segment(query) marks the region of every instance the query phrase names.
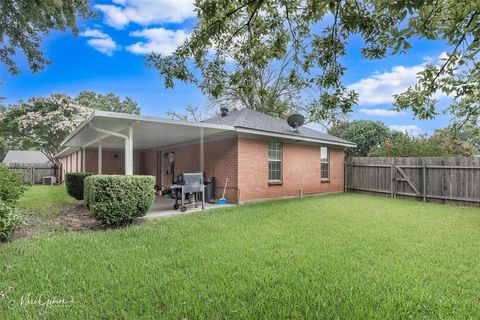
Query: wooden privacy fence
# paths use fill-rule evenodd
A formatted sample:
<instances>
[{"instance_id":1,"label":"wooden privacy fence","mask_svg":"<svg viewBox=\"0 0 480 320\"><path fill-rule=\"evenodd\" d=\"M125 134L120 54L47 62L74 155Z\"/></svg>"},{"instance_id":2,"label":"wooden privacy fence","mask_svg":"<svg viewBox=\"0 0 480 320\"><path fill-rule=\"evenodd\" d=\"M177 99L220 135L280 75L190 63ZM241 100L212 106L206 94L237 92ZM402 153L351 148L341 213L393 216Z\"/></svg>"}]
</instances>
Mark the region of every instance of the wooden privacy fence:
<instances>
[{"instance_id":1,"label":"wooden privacy fence","mask_svg":"<svg viewBox=\"0 0 480 320\"><path fill-rule=\"evenodd\" d=\"M414 157L408 158L376 157L352 157L346 159L345 168L345 191L351 191L381 194L392 197L413 198L430 202L435 202L469 206L480 207L480 157L424 157L418 158Z\"/></svg>"},{"instance_id":2,"label":"wooden privacy fence","mask_svg":"<svg viewBox=\"0 0 480 320\"><path fill-rule=\"evenodd\" d=\"M18 164L10 163L8 168L12 171L20 174L24 183L33 184L41 184L43 177L48 176L56 176L57 170L52 165L24 164Z\"/></svg>"}]
</instances>

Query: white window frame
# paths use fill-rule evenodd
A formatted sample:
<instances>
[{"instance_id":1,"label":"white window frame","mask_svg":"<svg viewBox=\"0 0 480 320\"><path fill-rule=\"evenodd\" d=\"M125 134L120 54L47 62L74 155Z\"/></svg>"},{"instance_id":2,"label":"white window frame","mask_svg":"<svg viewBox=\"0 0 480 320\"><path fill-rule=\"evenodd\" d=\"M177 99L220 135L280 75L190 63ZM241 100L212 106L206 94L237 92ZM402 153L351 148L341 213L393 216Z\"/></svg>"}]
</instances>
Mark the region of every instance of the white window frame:
<instances>
[{"instance_id":1,"label":"white window frame","mask_svg":"<svg viewBox=\"0 0 480 320\"><path fill-rule=\"evenodd\" d=\"M323 146L321 147L320 148L320 180L323 181L329 181L330 179L330 148L328 147ZM322 177L322 165L326 163L327 165L327 177ZM322 150L323 148L326 149L327 155L326 162L324 157L323 159L322 157Z\"/></svg>"},{"instance_id":2,"label":"white window frame","mask_svg":"<svg viewBox=\"0 0 480 320\"><path fill-rule=\"evenodd\" d=\"M283 143L278 141L269 141L267 154L268 162L268 168L267 166L268 172L268 181L271 182L276 182L283 181ZM271 179L270 174L270 162L279 162L280 164L280 179ZM271 159L270 156L271 145L274 143L278 144L279 148L278 153L279 151L280 156L279 159Z\"/></svg>"}]
</instances>

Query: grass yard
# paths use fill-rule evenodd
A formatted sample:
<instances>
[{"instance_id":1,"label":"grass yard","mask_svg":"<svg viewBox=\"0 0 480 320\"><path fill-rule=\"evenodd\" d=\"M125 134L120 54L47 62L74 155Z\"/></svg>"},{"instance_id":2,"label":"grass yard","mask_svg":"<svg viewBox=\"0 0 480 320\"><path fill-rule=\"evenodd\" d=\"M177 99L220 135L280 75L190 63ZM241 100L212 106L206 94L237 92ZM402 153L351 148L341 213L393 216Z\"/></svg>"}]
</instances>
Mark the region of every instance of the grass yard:
<instances>
[{"instance_id":1,"label":"grass yard","mask_svg":"<svg viewBox=\"0 0 480 320\"><path fill-rule=\"evenodd\" d=\"M19 210L22 215L22 222L15 231L13 235L14 239L36 237L40 235L51 235L57 233L63 233L67 230L82 230L94 228L98 224L81 205L77 204L77 201L68 195L64 185L47 186L39 185L35 185L30 187L19 201L18 206Z\"/></svg>"},{"instance_id":2,"label":"grass yard","mask_svg":"<svg viewBox=\"0 0 480 320\"><path fill-rule=\"evenodd\" d=\"M48 216L55 215L61 212L62 208L66 205L75 203L75 200L67 194L66 190L64 185L47 186L41 185L34 185L29 188L19 202L18 206L22 211L35 214L41 216Z\"/></svg>"},{"instance_id":3,"label":"grass yard","mask_svg":"<svg viewBox=\"0 0 480 320\"><path fill-rule=\"evenodd\" d=\"M234 318L252 319L337 318L342 319L477 318L480 312L480 210L353 194L339 194L320 197L262 203L222 209L151 222L122 229L81 233L68 233L17 241L0 246L0 290L4 293L0 303L1 319L139 319L205 319Z\"/></svg>"}]
</instances>

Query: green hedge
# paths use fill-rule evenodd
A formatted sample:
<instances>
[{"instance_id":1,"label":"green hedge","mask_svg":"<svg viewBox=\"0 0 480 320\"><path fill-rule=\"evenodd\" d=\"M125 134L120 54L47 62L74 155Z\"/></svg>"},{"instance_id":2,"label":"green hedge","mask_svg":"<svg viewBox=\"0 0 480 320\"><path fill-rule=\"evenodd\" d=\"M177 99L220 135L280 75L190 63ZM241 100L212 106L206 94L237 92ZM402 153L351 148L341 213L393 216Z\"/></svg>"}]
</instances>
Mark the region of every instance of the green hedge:
<instances>
[{"instance_id":1,"label":"green hedge","mask_svg":"<svg viewBox=\"0 0 480 320\"><path fill-rule=\"evenodd\" d=\"M0 164L0 241L4 241L9 239L13 231L20 221L20 215L16 212L15 207L19 198L21 197L27 188L27 186L22 182L20 174L14 173L6 167Z\"/></svg>"},{"instance_id":2,"label":"green hedge","mask_svg":"<svg viewBox=\"0 0 480 320\"><path fill-rule=\"evenodd\" d=\"M108 225L119 225L127 222L131 222L134 218L144 216L151 206L155 197L154 193L155 177L151 176L132 176L110 175L93 175L86 178L84 184L84 189L85 203L94 217L100 221Z\"/></svg>"},{"instance_id":3,"label":"green hedge","mask_svg":"<svg viewBox=\"0 0 480 320\"><path fill-rule=\"evenodd\" d=\"M6 204L0 200L0 241L4 241L9 239L13 231L20 221L20 215L17 214L16 209Z\"/></svg>"},{"instance_id":4,"label":"green hedge","mask_svg":"<svg viewBox=\"0 0 480 320\"><path fill-rule=\"evenodd\" d=\"M65 175L65 182L67 193L74 198L78 200L83 200L84 198L84 179L92 174L88 173L68 173L66 174Z\"/></svg>"},{"instance_id":5,"label":"green hedge","mask_svg":"<svg viewBox=\"0 0 480 320\"><path fill-rule=\"evenodd\" d=\"M13 207L15 206L18 200L23 194L27 188L27 187L22 181L20 174L12 172L12 171L3 165L0 165L0 201L3 201L7 205Z\"/></svg>"}]
</instances>

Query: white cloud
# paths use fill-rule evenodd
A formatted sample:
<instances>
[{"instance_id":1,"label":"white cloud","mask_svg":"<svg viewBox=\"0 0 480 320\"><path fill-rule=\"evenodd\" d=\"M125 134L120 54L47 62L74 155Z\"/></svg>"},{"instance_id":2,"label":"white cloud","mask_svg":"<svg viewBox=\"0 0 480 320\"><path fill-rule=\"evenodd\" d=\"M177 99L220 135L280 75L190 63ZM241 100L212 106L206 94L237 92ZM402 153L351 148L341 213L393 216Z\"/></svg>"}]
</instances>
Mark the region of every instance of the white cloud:
<instances>
[{"instance_id":1,"label":"white cloud","mask_svg":"<svg viewBox=\"0 0 480 320\"><path fill-rule=\"evenodd\" d=\"M359 105L374 105L394 102L394 95L401 93L411 86L415 85L417 81L417 73L424 70L427 64L439 64L446 55L443 51L439 57L425 57L424 61L420 64L408 67L400 65L393 67L390 71L380 72L377 71L370 76L348 86L348 88L353 90L359 94Z\"/></svg>"},{"instance_id":2,"label":"white cloud","mask_svg":"<svg viewBox=\"0 0 480 320\"><path fill-rule=\"evenodd\" d=\"M104 21L107 25L120 29L122 28L129 23L129 20L127 16L122 12L122 8L112 5L95 5L95 8L98 9L104 13Z\"/></svg>"},{"instance_id":3,"label":"white cloud","mask_svg":"<svg viewBox=\"0 0 480 320\"><path fill-rule=\"evenodd\" d=\"M99 30L95 29L86 29L85 31L80 33L80 36L86 37L99 38L103 39L110 38L110 36L104 33Z\"/></svg>"},{"instance_id":4,"label":"white cloud","mask_svg":"<svg viewBox=\"0 0 480 320\"><path fill-rule=\"evenodd\" d=\"M91 38L87 42L87 44L96 50L100 52L109 56L112 56L114 51L118 50L118 47L116 43L109 35L104 33L97 29L88 29L80 33L81 36Z\"/></svg>"},{"instance_id":5,"label":"white cloud","mask_svg":"<svg viewBox=\"0 0 480 320\"><path fill-rule=\"evenodd\" d=\"M137 37L141 37L147 40L144 42L138 42L126 47L127 50L136 54L146 54L154 52L165 55L169 55L181 44L188 38L189 34L183 30L178 30L174 31L163 28L151 28L138 31L130 32L130 36Z\"/></svg>"},{"instance_id":6,"label":"white cloud","mask_svg":"<svg viewBox=\"0 0 480 320\"><path fill-rule=\"evenodd\" d=\"M390 129L397 131L403 132L413 136L417 136L421 134L423 131L421 128L416 125L389 125Z\"/></svg>"},{"instance_id":7,"label":"white cloud","mask_svg":"<svg viewBox=\"0 0 480 320\"><path fill-rule=\"evenodd\" d=\"M97 38L95 39L91 39L87 41L88 44L96 50L109 56L112 56L114 51L117 50L117 46L115 40L114 42L111 38L105 39L101 39Z\"/></svg>"},{"instance_id":8,"label":"white cloud","mask_svg":"<svg viewBox=\"0 0 480 320\"><path fill-rule=\"evenodd\" d=\"M95 8L103 12L105 23L120 30L131 22L145 26L157 23L178 23L196 16L194 9L194 1L190 0L113 0L114 5L96 4Z\"/></svg>"},{"instance_id":9,"label":"white cloud","mask_svg":"<svg viewBox=\"0 0 480 320\"><path fill-rule=\"evenodd\" d=\"M348 86L348 88L353 90L359 94L359 105L371 105L394 102L393 95L402 92L417 82L416 74L424 69L424 64L410 67L398 66L393 67L390 72L376 73L353 84Z\"/></svg>"},{"instance_id":10,"label":"white cloud","mask_svg":"<svg viewBox=\"0 0 480 320\"><path fill-rule=\"evenodd\" d=\"M380 108L374 109L366 109L363 108L358 111L367 115L374 116L381 116L386 117L393 116L402 115L405 113L392 110L384 109L378 109Z\"/></svg>"}]
</instances>

